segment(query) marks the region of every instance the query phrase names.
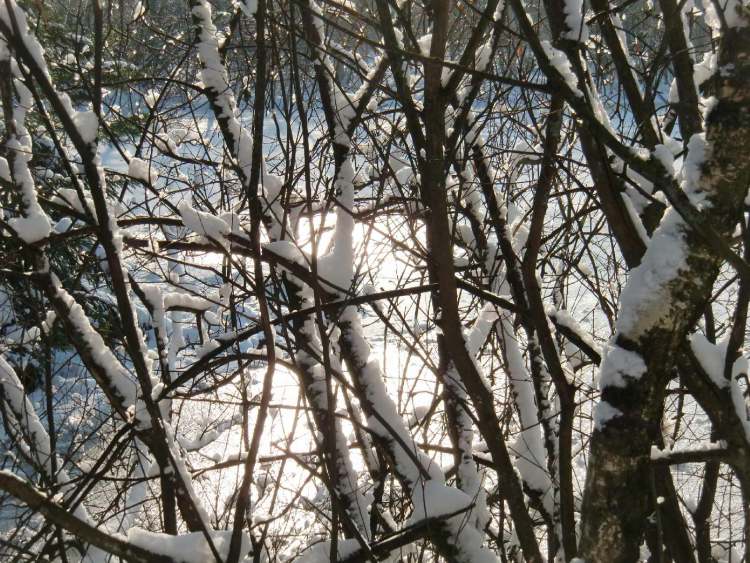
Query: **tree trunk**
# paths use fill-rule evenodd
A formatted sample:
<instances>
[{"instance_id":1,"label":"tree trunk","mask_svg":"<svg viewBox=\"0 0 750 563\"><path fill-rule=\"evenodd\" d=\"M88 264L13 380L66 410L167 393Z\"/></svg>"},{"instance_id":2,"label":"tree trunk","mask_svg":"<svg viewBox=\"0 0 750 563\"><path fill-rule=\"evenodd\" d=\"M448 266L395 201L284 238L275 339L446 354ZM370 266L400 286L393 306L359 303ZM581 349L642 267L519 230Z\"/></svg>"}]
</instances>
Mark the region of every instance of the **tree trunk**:
<instances>
[{"instance_id":1,"label":"tree trunk","mask_svg":"<svg viewBox=\"0 0 750 563\"><path fill-rule=\"evenodd\" d=\"M641 264L631 275L621 297L617 331L600 371L601 400L597 408L583 506L581 553L585 561L630 562L637 560L646 520L650 513L648 481L651 446L659 436L661 407L666 384L673 375L680 346L704 310L722 261L698 231L685 223L672 208L657 229ZM690 151L686 157L688 172L682 187L701 214L705 224L712 226L721 237L728 239L741 215L742 204L750 179L750 166L745 149L750 141L750 28L725 29L719 56L718 68L733 69L713 78L717 103L707 118L705 139L695 134L689 141Z\"/></svg>"}]
</instances>

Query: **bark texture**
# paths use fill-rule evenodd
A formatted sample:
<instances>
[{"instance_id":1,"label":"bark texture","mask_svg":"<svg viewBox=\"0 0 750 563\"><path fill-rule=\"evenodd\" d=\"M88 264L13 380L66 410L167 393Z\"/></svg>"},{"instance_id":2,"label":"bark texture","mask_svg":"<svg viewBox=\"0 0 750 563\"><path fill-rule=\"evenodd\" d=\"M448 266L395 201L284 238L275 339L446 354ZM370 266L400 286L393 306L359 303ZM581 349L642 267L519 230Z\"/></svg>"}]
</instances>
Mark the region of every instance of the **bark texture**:
<instances>
[{"instance_id":1,"label":"bark texture","mask_svg":"<svg viewBox=\"0 0 750 563\"><path fill-rule=\"evenodd\" d=\"M593 435L582 513L581 554L586 561L629 562L637 560L647 519L653 510L649 500L648 481L651 445L659 438L663 397L666 384L675 374L681 344L704 311L722 262L703 235L674 216L675 210L670 210L654 236L669 235L680 241L685 258L677 271L667 276L640 299L627 303L636 307L635 311L622 311L631 318L618 321L618 330L607 356L626 353L642 359L646 370L639 375L623 372L617 385L609 378L603 382L598 426ZM686 187L705 224L712 226L724 240L728 240L741 216L742 205L750 180L750 166L745 149L750 141L750 28L725 29L720 49L717 75L712 78L715 104L705 122L706 153L693 186ZM643 283L642 270L650 268L658 274L660 247L652 242L641 265L634 272L627 285Z\"/></svg>"}]
</instances>

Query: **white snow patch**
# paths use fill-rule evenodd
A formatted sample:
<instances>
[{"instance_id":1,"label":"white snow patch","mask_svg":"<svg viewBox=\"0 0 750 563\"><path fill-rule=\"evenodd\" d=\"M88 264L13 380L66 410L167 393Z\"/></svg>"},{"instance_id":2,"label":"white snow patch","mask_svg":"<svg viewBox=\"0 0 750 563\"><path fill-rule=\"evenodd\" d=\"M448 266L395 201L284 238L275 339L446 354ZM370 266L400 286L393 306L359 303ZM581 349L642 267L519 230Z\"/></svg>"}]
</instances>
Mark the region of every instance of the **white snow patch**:
<instances>
[{"instance_id":1,"label":"white snow patch","mask_svg":"<svg viewBox=\"0 0 750 563\"><path fill-rule=\"evenodd\" d=\"M441 481L430 480L415 488L412 498L414 510L406 525L413 524L426 518L435 518L445 516L458 511L465 511L444 520L446 527L454 534L458 541L456 545L458 549L457 560L462 562L481 563L496 563L500 559L491 551L481 546L483 542L481 533L473 526L467 523L468 508L474 503L474 499L465 493L455 488L446 486Z\"/></svg>"},{"instance_id":2,"label":"white snow patch","mask_svg":"<svg viewBox=\"0 0 750 563\"><path fill-rule=\"evenodd\" d=\"M724 371L727 346L727 342L721 342L718 344L711 343L703 334L696 332L691 335L689 340L693 352L704 370L709 376L714 384L720 388L728 387L729 382L724 375Z\"/></svg>"},{"instance_id":3,"label":"white snow patch","mask_svg":"<svg viewBox=\"0 0 750 563\"><path fill-rule=\"evenodd\" d=\"M330 563L331 545L331 541L325 541L315 545L303 553L301 557L297 559L297 563ZM337 555L340 560L355 553L359 548L359 542L355 539L348 539L337 541Z\"/></svg>"},{"instance_id":4,"label":"white snow patch","mask_svg":"<svg viewBox=\"0 0 750 563\"><path fill-rule=\"evenodd\" d=\"M83 112L75 112L73 116L73 121L84 142L88 144L94 142L97 136L99 123L98 118L93 111L85 111Z\"/></svg>"},{"instance_id":5,"label":"white snow patch","mask_svg":"<svg viewBox=\"0 0 750 563\"><path fill-rule=\"evenodd\" d=\"M202 531L174 536L166 534L155 533L135 527L128 530L127 539L132 544L155 553L172 557L176 561L187 563L203 563L214 560L214 556ZM227 558L231 542L232 530L209 532L213 543L223 561ZM249 536L243 532L241 543L240 554L247 554L251 546Z\"/></svg>"},{"instance_id":6,"label":"white snow patch","mask_svg":"<svg viewBox=\"0 0 750 563\"><path fill-rule=\"evenodd\" d=\"M417 41L420 51L423 56L428 57L430 53L432 40L432 34L425 34Z\"/></svg>"},{"instance_id":7,"label":"white snow patch","mask_svg":"<svg viewBox=\"0 0 750 563\"><path fill-rule=\"evenodd\" d=\"M550 63L562 77L566 84L573 92L577 96L582 96L582 92L578 87L578 81L572 70L571 64L566 55L561 51L553 47L549 41L543 40L541 45Z\"/></svg>"},{"instance_id":8,"label":"white snow patch","mask_svg":"<svg viewBox=\"0 0 750 563\"><path fill-rule=\"evenodd\" d=\"M605 401L601 401L596 405L594 417L595 429L602 430L604 427L610 420L623 414L620 410L614 407Z\"/></svg>"},{"instance_id":9,"label":"white snow patch","mask_svg":"<svg viewBox=\"0 0 750 563\"><path fill-rule=\"evenodd\" d=\"M130 161L128 167L128 175L144 182L153 184L157 178L156 174L150 163L139 158L134 157Z\"/></svg>"},{"instance_id":10,"label":"white snow patch","mask_svg":"<svg viewBox=\"0 0 750 563\"><path fill-rule=\"evenodd\" d=\"M588 40L589 31L584 19L583 0L565 0L564 8L565 16L565 23L568 30L564 35L565 38L583 43Z\"/></svg>"},{"instance_id":11,"label":"white snow patch","mask_svg":"<svg viewBox=\"0 0 750 563\"><path fill-rule=\"evenodd\" d=\"M638 336L668 319L670 303L668 286L679 274L685 266L686 256L683 237L684 224L675 209L670 209L653 235L640 265L633 270L621 294L617 330L632 339Z\"/></svg>"},{"instance_id":12,"label":"white snow patch","mask_svg":"<svg viewBox=\"0 0 750 563\"><path fill-rule=\"evenodd\" d=\"M609 346L600 370L599 377L599 381L600 389L604 390L607 387L624 387L630 382L627 380L638 380L646 373L647 369L646 365L641 356L634 352L626 350L615 344Z\"/></svg>"},{"instance_id":13,"label":"white snow patch","mask_svg":"<svg viewBox=\"0 0 750 563\"><path fill-rule=\"evenodd\" d=\"M196 210L184 200L178 206L178 210L186 227L198 235L205 236L223 244L225 243L225 236L230 233L230 228L224 220L214 215Z\"/></svg>"}]
</instances>

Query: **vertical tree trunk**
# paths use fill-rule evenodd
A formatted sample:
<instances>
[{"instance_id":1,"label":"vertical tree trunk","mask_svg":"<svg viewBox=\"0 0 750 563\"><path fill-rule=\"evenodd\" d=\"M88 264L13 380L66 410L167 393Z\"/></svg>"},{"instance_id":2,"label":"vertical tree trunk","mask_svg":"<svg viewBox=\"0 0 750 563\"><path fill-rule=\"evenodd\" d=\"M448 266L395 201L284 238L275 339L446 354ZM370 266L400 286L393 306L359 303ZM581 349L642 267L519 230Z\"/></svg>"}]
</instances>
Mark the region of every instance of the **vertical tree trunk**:
<instances>
[{"instance_id":1,"label":"vertical tree trunk","mask_svg":"<svg viewBox=\"0 0 750 563\"><path fill-rule=\"evenodd\" d=\"M583 505L581 553L585 561L630 562L637 560L646 520L650 513L648 479L651 446L659 436L661 407L666 384L674 374L680 346L703 312L722 262L700 233L685 223L672 208L656 231L640 266L634 270L622 294L616 335L603 362L600 375L601 399L597 409ZM703 221L725 239L731 235L741 215L742 204L750 181L750 167L745 148L750 142L750 28L726 28L721 44L718 66L723 74L713 77L717 102L707 118L705 136L693 135L688 144L690 149L685 158L687 173L681 187L701 213Z\"/></svg>"}]
</instances>

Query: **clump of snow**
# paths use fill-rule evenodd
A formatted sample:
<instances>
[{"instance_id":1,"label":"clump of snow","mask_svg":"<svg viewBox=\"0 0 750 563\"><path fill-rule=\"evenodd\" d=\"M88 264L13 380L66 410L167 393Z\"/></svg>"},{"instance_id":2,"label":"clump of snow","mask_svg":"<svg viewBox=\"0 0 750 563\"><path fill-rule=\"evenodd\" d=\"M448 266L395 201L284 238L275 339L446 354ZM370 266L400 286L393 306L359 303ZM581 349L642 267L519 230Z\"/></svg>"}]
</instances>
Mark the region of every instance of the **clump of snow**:
<instances>
[{"instance_id":1,"label":"clump of snow","mask_svg":"<svg viewBox=\"0 0 750 563\"><path fill-rule=\"evenodd\" d=\"M550 63L561 76L565 83L573 92L577 96L582 96L582 92L578 87L578 81L572 69L571 64L566 55L561 51L553 47L549 41L543 40L541 45Z\"/></svg>"},{"instance_id":2,"label":"clump of snow","mask_svg":"<svg viewBox=\"0 0 750 563\"><path fill-rule=\"evenodd\" d=\"M738 562L743 560L743 556L740 551L736 546L727 545L723 545L720 543L714 543L711 548L711 557L718 563L731 563Z\"/></svg>"},{"instance_id":3,"label":"clump of snow","mask_svg":"<svg viewBox=\"0 0 750 563\"><path fill-rule=\"evenodd\" d=\"M286 240L279 240L263 244L263 248L278 256L296 264L305 265L306 261L305 257L301 250L293 242Z\"/></svg>"},{"instance_id":4,"label":"clump of snow","mask_svg":"<svg viewBox=\"0 0 750 563\"><path fill-rule=\"evenodd\" d=\"M135 405L137 392L136 386L129 373L104 342L101 336L91 324L83 308L75 300L60 284L56 281L58 297L67 309L67 319L83 341L88 346L92 359L102 371L106 380L99 383L114 390L122 400L122 406L126 408Z\"/></svg>"},{"instance_id":5,"label":"clump of snow","mask_svg":"<svg viewBox=\"0 0 750 563\"><path fill-rule=\"evenodd\" d=\"M554 319L556 323L566 328L576 335L578 338L592 349L596 351L600 351L598 346L591 336L590 333L583 329L576 319L571 315L569 311L562 309L559 310L549 309L546 312L550 318Z\"/></svg>"},{"instance_id":6,"label":"clump of snow","mask_svg":"<svg viewBox=\"0 0 750 563\"><path fill-rule=\"evenodd\" d=\"M654 445L651 446L650 457L651 460L658 460L669 459L670 456L677 455L684 453L688 453L711 452L720 451L726 448L726 443L722 441L717 442L710 442L699 444L692 446L688 449L679 450L666 448L667 449L661 449Z\"/></svg>"},{"instance_id":7,"label":"clump of snow","mask_svg":"<svg viewBox=\"0 0 750 563\"><path fill-rule=\"evenodd\" d=\"M457 560L468 563L495 563L500 560L489 550L482 547L482 536L476 528L466 523L466 514L474 502L473 498L458 489L445 486L441 481L429 480L415 488L412 498L414 510L406 525L409 525L424 519L445 517L445 526L453 534L449 541L454 541L458 551ZM457 512L454 516L446 517Z\"/></svg>"},{"instance_id":8,"label":"clump of snow","mask_svg":"<svg viewBox=\"0 0 750 563\"><path fill-rule=\"evenodd\" d=\"M93 111L84 111L82 112L75 112L73 115L73 121L84 142L88 144L94 142L97 136L99 123L98 118Z\"/></svg>"},{"instance_id":9,"label":"clump of snow","mask_svg":"<svg viewBox=\"0 0 750 563\"><path fill-rule=\"evenodd\" d=\"M748 372L748 359L742 354L736 359L729 374L725 373L725 367L728 341L724 340L716 344L709 342L707 338L700 333L696 332L690 336L691 348L700 364L711 380L719 389L728 389L731 400L737 417L744 427L746 434L750 440L750 419L748 415L749 409L743 392L738 381Z\"/></svg>"},{"instance_id":10,"label":"clump of snow","mask_svg":"<svg viewBox=\"0 0 750 563\"><path fill-rule=\"evenodd\" d=\"M215 350L220 347L220 343L215 340L210 340L195 350L196 359L200 360L201 359Z\"/></svg>"},{"instance_id":11,"label":"clump of snow","mask_svg":"<svg viewBox=\"0 0 750 563\"><path fill-rule=\"evenodd\" d=\"M522 428L512 449L516 457L515 464L525 484L531 489L541 494L545 507L550 513L553 509L551 496L552 486L550 477L546 469L544 445L542 439L541 428L533 384L523 359L518 337L508 314L503 314L500 321L499 334L503 342L512 393Z\"/></svg>"},{"instance_id":12,"label":"clump of snow","mask_svg":"<svg viewBox=\"0 0 750 563\"><path fill-rule=\"evenodd\" d=\"M349 146L350 140L347 134L347 130L352 120L356 114L356 104L358 93L349 93L334 85L333 88L333 101L335 112L334 135L334 142L343 146Z\"/></svg>"},{"instance_id":13,"label":"clump of snow","mask_svg":"<svg viewBox=\"0 0 750 563\"><path fill-rule=\"evenodd\" d=\"M183 200L178 206L178 210L186 227L198 235L203 236L225 245L226 240L225 237L231 232L229 227L225 221L219 217L208 213L195 210L190 204Z\"/></svg>"},{"instance_id":14,"label":"clump of snow","mask_svg":"<svg viewBox=\"0 0 750 563\"><path fill-rule=\"evenodd\" d=\"M37 457L45 467L49 475L52 475L51 450L49 436L27 396L24 388L15 371L0 354L0 389L2 389L2 399L8 407L16 420L16 424L21 424L25 426L27 439L31 441L32 449Z\"/></svg>"},{"instance_id":15,"label":"clump of snow","mask_svg":"<svg viewBox=\"0 0 750 563\"><path fill-rule=\"evenodd\" d=\"M602 400L595 407L594 419L595 429L598 430L602 430L609 421L623 414L620 410L614 407L607 402Z\"/></svg>"},{"instance_id":16,"label":"clump of snow","mask_svg":"<svg viewBox=\"0 0 750 563\"><path fill-rule=\"evenodd\" d=\"M399 414L395 402L389 395L384 382L385 377L377 361L369 359L370 349L364 336L360 318L355 307L347 307L342 314L342 320L345 324L342 336L347 339L353 351L356 361L360 366L356 373L359 385L363 386L368 404L366 406L374 411L367 421L371 431L386 441L394 459L396 472L407 484L412 486L419 482L424 471L434 479L443 478L440 470L429 458L419 451L403 419Z\"/></svg>"},{"instance_id":17,"label":"clump of snow","mask_svg":"<svg viewBox=\"0 0 750 563\"><path fill-rule=\"evenodd\" d=\"M20 40L24 45L46 78L51 79L44 58L44 50L38 40L30 33L25 12L18 6L16 2L9 1L0 4L0 18L10 30L12 28L17 35L14 39ZM67 102L66 109L70 109L69 99L66 95L62 103ZM3 55L6 56L7 48L5 48Z\"/></svg>"},{"instance_id":18,"label":"clump of snow","mask_svg":"<svg viewBox=\"0 0 750 563\"><path fill-rule=\"evenodd\" d=\"M242 230L241 223L241 219L239 215L231 211L221 213L220 217L229 227L231 233L240 236L244 234Z\"/></svg>"},{"instance_id":19,"label":"clump of snow","mask_svg":"<svg viewBox=\"0 0 750 563\"><path fill-rule=\"evenodd\" d=\"M653 153L655 157L659 160L669 174L674 174L674 156L672 152L668 146L664 144L659 144L654 147Z\"/></svg>"},{"instance_id":20,"label":"clump of snow","mask_svg":"<svg viewBox=\"0 0 750 563\"><path fill-rule=\"evenodd\" d=\"M334 246L330 253L318 259L318 269L327 281L346 292L353 283L354 273L354 255L353 240L354 220L352 214L354 202L354 170L350 159L342 164L334 185L338 194L337 203L336 226L333 239Z\"/></svg>"},{"instance_id":21,"label":"clump of snow","mask_svg":"<svg viewBox=\"0 0 750 563\"><path fill-rule=\"evenodd\" d=\"M705 123L708 117L718 104L718 98L714 96L710 96L706 98L701 98L702 112L702 117Z\"/></svg>"},{"instance_id":22,"label":"clump of snow","mask_svg":"<svg viewBox=\"0 0 750 563\"><path fill-rule=\"evenodd\" d=\"M226 141L233 156L236 160L244 182L250 177L252 164L252 150L253 144L251 135L241 124L238 118L237 104L229 84L228 74L219 52L219 42L218 31L212 20L212 13L211 4L201 0L197 5L193 6L192 13L198 23L200 30L198 48L199 59L201 63L200 77L205 87L211 94L215 112L217 119L226 120Z\"/></svg>"},{"instance_id":23,"label":"clump of snow","mask_svg":"<svg viewBox=\"0 0 750 563\"><path fill-rule=\"evenodd\" d=\"M212 307L212 303L207 299L197 296L185 293L173 292L168 292L163 294L163 305L166 310L180 309L184 309L196 311L206 311Z\"/></svg>"},{"instance_id":24,"label":"clump of snow","mask_svg":"<svg viewBox=\"0 0 750 563\"><path fill-rule=\"evenodd\" d=\"M206 321L210 324L218 326L222 324L222 322L219 316L215 313L211 311L205 311L204 313L204 317Z\"/></svg>"},{"instance_id":25,"label":"clump of snow","mask_svg":"<svg viewBox=\"0 0 750 563\"><path fill-rule=\"evenodd\" d=\"M585 85L590 102L590 106L597 121L601 124L614 135L617 134L615 129L600 97L597 89L588 85Z\"/></svg>"},{"instance_id":26,"label":"clump of snow","mask_svg":"<svg viewBox=\"0 0 750 563\"><path fill-rule=\"evenodd\" d=\"M297 559L297 563L330 563L331 545L331 541L325 541L317 544L306 551ZM357 539L348 539L337 541L337 551L338 559L344 559L354 554L360 547Z\"/></svg>"},{"instance_id":27,"label":"clump of snow","mask_svg":"<svg viewBox=\"0 0 750 563\"><path fill-rule=\"evenodd\" d=\"M699 87L715 73L717 69L718 58L716 53L706 52L701 62L694 65L694 71L693 76L696 86L696 88Z\"/></svg>"},{"instance_id":28,"label":"clump of snow","mask_svg":"<svg viewBox=\"0 0 750 563\"><path fill-rule=\"evenodd\" d=\"M157 175L151 166L151 163L139 158L135 157L130 160L128 167L128 175L144 182L153 184L157 178Z\"/></svg>"},{"instance_id":29,"label":"clump of snow","mask_svg":"<svg viewBox=\"0 0 750 563\"><path fill-rule=\"evenodd\" d=\"M642 357L635 352L626 350L615 343L609 346L600 370L599 377L599 385L602 390L608 387L626 387L631 382L628 380L638 380L646 373L647 369L646 365Z\"/></svg>"},{"instance_id":30,"label":"clump of snow","mask_svg":"<svg viewBox=\"0 0 750 563\"><path fill-rule=\"evenodd\" d=\"M71 188L61 188L57 190L57 194L52 197L53 202L64 205L71 208L79 213L83 215L87 215L91 214L96 222L98 222L98 215L93 200L89 197L81 198L76 190Z\"/></svg>"},{"instance_id":31,"label":"clump of snow","mask_svg":"<svg viewBox=\"0 0 750 563\"><path fill-rule=\"evenodd\" d=\"M154 108L156 105L159 98L159 93L153 89L149 89L144 95L144 100L146 104L149 108Z\"/></svg>"},{"instance_id":32,"label":"clump of snow","mask_svg":"<svg viewBox=\"0 0 750 563\"><path fill-rule=\"evenodd\" d=\"M399 49L403 50L404 48L403 37L403 32L398 28L394 28L393 30L396 41L396 43Z\"/></svg>"},{"instance_id":33,"label":"clump of snow","mask_svg":"<svg viewBox=\"0 0 750 563\"><path fill-rule=\"evenodd\" d=\"M588 27L584 19L583 0L565 0L564 8L565 16L565 23L568 30L564 35L565 38L584 43L588 40Z\"/></svg>"},{"instance_id":34,"label":"clump of snow","mask_svg":"<svg viewBox=\"0 0 750 563\"><path fill-rule=\"evenodd\" d=\"M51 231L51 222L37 200L35 184L29 168L29 164L32 158L32 140L25 125L26 109L32 107L33 103L31 92L22 82L16 81L16 89L19 95L19 102L13 112L13 120L15 124L16 134L11 136L5 144L8 152L13 154L12 163L12 177L21 193L23 204L22 215L10 219L8 223L21 239L27 243L31 244L47 237ZM0 169L3 179L11 181L11 171L6 160ZM2 56L9 56L6 48Z\"/></svg>"},{"instance_id":35,"label":"clump of snow","mask_svg":"<svg viewBox=\"0 0 750 563\"><path fill-rule=\"evenodd\" d=\"M432 34L425 34L419 39L417 41L418 46L422 55L428 57L430 53L432 40Z\"/></svg>"},{"instance_id":36,"label":"clump of snow","mask_svg":"<svg viewBox=\"0 0 750 563\"><path fill-rule=\"evenodd\" d=\"M492 53L492 34L486 42L479 46L474 55L474 60L475 68L480 71L484 71L489 64Z\"/></svg>"},{"instance_id":37,"label":"clump of snow","mask_svg":"<svg viewBox=\"0 0 750 563\"><path fill-rule=\"evenodd\" d=\"M146 8L140 0L135 4L132 16L132 21L136 21L144 15L146 11Z\"/></svg>"},{"instance_id":38,"label":"clump of snow","mask_svg":"<svg viewBox=\"0 0 750 563\"><path fill-rule=\"evenodd\" d=\"M48 216L42 212L30 212L25 216L17 217L10 220L9 224L20 238L25 242L29 244L40 241L48 236L51 230L51 226Z\"/></svg>"},{"instance_id":39,"label":"clump of snow","mask_svg":"<svg viewBox=\"0 0 750 563\"><path fill-rule=\"evenodd\" d=\"M157 554L165 555L171 557L176 561L181 561L185 563L204 563L215 559L208 542L202 532L196 532L174 536L166 534L155 533L135 527L128 530L127 537L128 542ZM211 540L222 560L226 560L230 549L232 530L210 531ZM241 541L240 554L247 554L251 546L249 536L243 532Z\"/></svg>"},{"instance_id":40,"label":"clump of snow","mask_svg":"<svg viewBox=\"0 0 750 563\"><path fill-rule=\"evenodd\" d=\"M469 402L468 394L455 367L451 364L446 372L444 380L446 389L450 392L453 401L457 403L455 409L455 423L457 438L456 444L460 454L460 460L456 468L459 487L461 491L473 498L477 499L477 503L485 499L481 494L481 479L473 458L473 450L474 432L473 421L468 411L464 405Z\"/></svg>"},{"instance_id":41,"label":"clump of snow","mask_svg":"<svg viewBox=\"0 0 750 563\"><path fill-rule=\"evenodd\" d=\"M466 339L467 349L470 355L474 357L478 355L490 332L495 325L499 317L496 309L491 305L487 303L478 314Z\"/></svg>"},{"instance_id":42,"label":"clump of snow","mask_svg":"<svg viewBox=\"0 0 750 563\"><path fill-rule=\"evenodd\" d=\"M617 330L631 338L636 338L644 332L660 324L669 318L669 283L676 278L685 266L686 254L683 237L684 222L674 209L670 209L653 235L640 265L633 270L620 296L619 316L617 320Z\"/></svg>"},{"instance_id":43,"label":"clump of snow","mask_svg":"<svg viewBox=\"0 0 750 563\"><path fill-rule=\"evenodd\" d=\"M441 482L434 480L428 480L415 489L414 504L414 512L410 519L412 521L417 521L427 518L434 518L447 515L452 513L466 509L472 504L472 499L458 489L451 487L447 487Z\"/></svg>"},{"instance_id":44,"label":"clump of snow","mask_svg":"<svg viewBox=\"0 0 750 563\"><path fill-rule=\"evenodd\" d=\"M705 204L705 195L701 189L702 166L709 155L710 149L704 133L699 133L691 136L687 146L688 150L687 154L684 159L682 170L683 185L683 189L696 207L700 207Z\"/></svg>"},{"instance_id":45,"label":"clump of snow","mask_svg":"<svg viewBox=\"0 0 750 563\"><path fill-rule=\"evenodd\" d=\"M693 352L700 363L702 368L709 376L715 385L721 388L727 387L730 383L725 377L724 373L727 345L726 341L716 344L711 343L703 334L696 332L691 335L689 341Z\"/></svg>"},{"instance_id":46,"label":"clump of snow","mask_svg":"<svg viewBox=\"0 0 750 563\"><path fill-rule=\"evenodd\" d=\"M650 238L648 234L634 202L634 198L638 198L638 202L641 209L644 207L643 202L645 199L635 190L631 188L627 193L624 190L620 195L626 210L636 230L639 237L647 246L650 242Z\"/></svg>"}]
</instances>

